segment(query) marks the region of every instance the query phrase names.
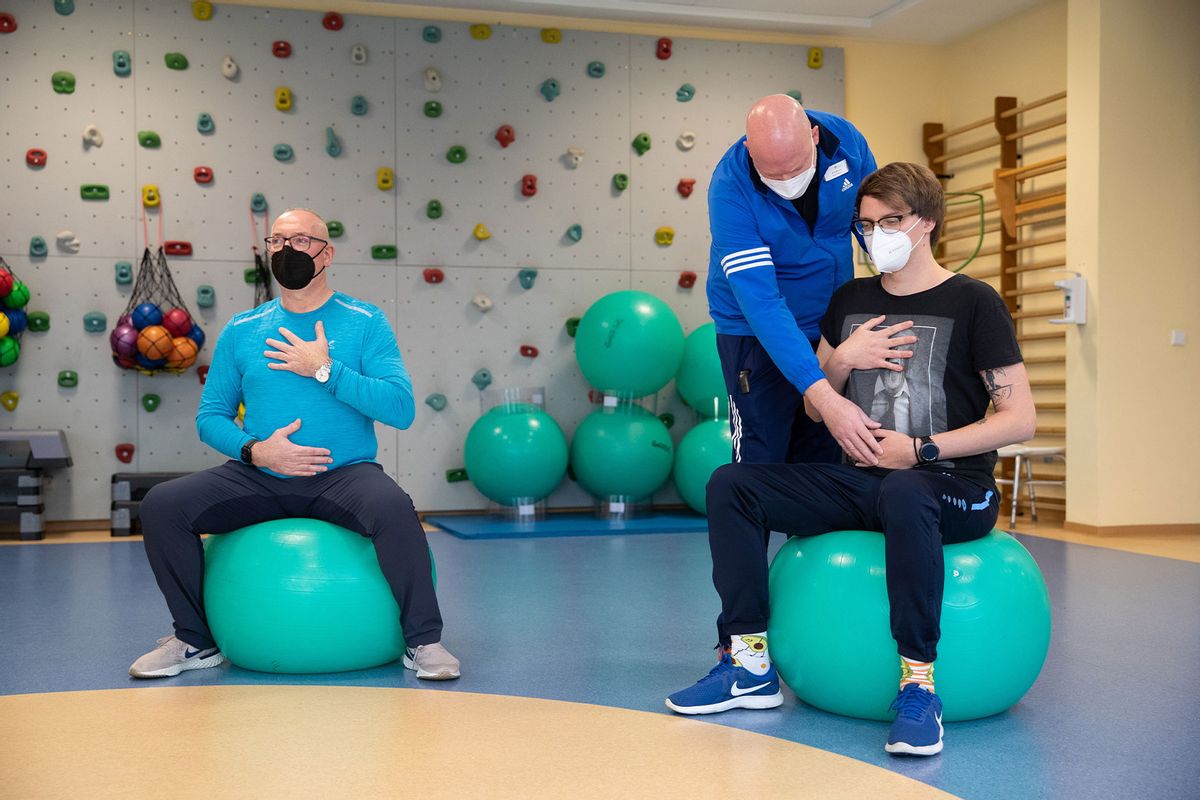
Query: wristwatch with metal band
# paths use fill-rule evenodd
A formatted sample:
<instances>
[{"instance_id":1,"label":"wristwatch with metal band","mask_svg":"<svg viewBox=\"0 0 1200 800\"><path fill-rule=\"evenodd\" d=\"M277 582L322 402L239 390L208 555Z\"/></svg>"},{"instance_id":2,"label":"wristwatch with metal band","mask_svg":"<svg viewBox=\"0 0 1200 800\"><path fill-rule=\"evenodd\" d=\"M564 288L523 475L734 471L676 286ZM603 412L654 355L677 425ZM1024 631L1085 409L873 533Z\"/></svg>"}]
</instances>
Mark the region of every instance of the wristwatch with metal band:
<instances>
[{"instance_id":1,"label":"wristwatch with metal band","mask_svg":"<svg viewBox=\"0 0 1200 800\"><path fill-rule=\"evenodd\" d=\"M314 377L318 382L323 384L329 381L331 374L331 368L333 364L333 359L327 359L324 363L320 365L314 374Z\"/></svg>"}]
</instances>

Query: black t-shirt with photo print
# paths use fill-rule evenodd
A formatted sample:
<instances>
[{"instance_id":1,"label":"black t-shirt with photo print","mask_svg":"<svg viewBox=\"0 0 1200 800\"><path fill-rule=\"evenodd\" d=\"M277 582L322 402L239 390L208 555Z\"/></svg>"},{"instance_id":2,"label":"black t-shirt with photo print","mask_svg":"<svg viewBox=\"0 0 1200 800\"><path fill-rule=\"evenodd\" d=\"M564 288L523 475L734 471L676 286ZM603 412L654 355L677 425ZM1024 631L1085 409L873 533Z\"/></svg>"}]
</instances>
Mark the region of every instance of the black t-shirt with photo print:
<instances>
[{"instance_id":1,"label":"black t-shirt with photo print","mask_svg":"<svg viewBox=\"0 0 1200 800\"><path fill-rule=\"evenodd\" d=\"M903 334L916 335L918 342L902 347L914 351L911 358L897 360L905 366L903 372L877 369L852 371L842 393L882 426L914 437L931 436L978 422L985 416L990 400L980 372L1019 363L1022 359L1011 316L997 292L987 284L960 273L927 290L906 296L891 295L882 287L881 276L852 280L836 290L820 326L823 337L835 348L859 326L880 315L887 315L880 328L910 320L915 324ZM995 450L982 454L943 460L916 468L931 469L964 477L982 486L994 488ZM878 474L886 474L888 470L872 468Z\"/></svg>"}]
</instances>

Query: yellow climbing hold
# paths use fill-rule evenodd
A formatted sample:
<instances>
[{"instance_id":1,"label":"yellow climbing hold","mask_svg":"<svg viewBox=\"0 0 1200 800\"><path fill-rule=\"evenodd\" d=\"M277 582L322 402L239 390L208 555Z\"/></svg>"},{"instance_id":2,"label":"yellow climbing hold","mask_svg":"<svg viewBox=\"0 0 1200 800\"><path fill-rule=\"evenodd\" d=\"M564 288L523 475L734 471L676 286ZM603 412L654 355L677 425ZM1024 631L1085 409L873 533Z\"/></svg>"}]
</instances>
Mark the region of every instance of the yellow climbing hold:
<instances>
[{"instance_id":1,"label":"yellow climbing hold","mask_svg":"<svg viewBox=\"0 0 1200 800\"><path fill-rule=\"evenodd\" d=\"M491 234L484 224L480 223L475 226L473 233L474 236L477 240L482 241L491 238Z\"/></svg>"}]
</instances>

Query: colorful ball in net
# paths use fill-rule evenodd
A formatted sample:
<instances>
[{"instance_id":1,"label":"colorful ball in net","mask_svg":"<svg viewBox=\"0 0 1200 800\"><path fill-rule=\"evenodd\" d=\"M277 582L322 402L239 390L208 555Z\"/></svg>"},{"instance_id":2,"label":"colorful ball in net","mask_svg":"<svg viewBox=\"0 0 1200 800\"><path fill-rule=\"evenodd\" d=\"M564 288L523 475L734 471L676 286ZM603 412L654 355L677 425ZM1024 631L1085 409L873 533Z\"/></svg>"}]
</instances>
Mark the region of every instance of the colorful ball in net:
<instances>
[{"instance_id":1,"label":"colorful ball in net","mask_svg":"<svg viewBox=\"0 0 1200 800\"><path fill-rule=\"evenodd\" d=\"M173 348L166 361L166 366L172 369L183 370L193 365L198 355L198 349L195 343L191 338L184 336L173 337Z\"/></svg>"},{"instance_id":2,"label":"colorful ball in net","mask_svg":"<svg viewBox=\"0 0 1200 800\"><path fill-rule=\"evenodd\" d=\"M30 296L29 290L26 284L18 280L15 280L8 294L3 297L2 302L4 306L9 309L20 309L24 307L28 301Z\"/></svg>"},{"instance_id":3,"label":"colorful ball in net","mask_svg":"<svg viewBox=\"0 0 1200 800\"><path fill-rule=\"evenodd\" d=\"M132 323L137 329L141 330L147 327L161 325L163 317L162 313L158 306L152 303L142 303L136 307L132 313L131 318Z\"/></svg>"},{"instance_id":4,"label":"colorful ball in net","mask_svg":"<svg viewBox=\"0 0 1200 800\"><path fill-rule=\"evenodd\" d=\"M173 338L187 336L193 326L193 322L189 313L184 308L172 308L164 314L161 324L170 333Z\"/></svg>"},{"instance_id":5,"label":"colorful ball in net","mask_svg":"<svg viewBox=\"0 0 1200 800\"><path fill-rule=\"evenodd\" d=\"M0 267L0 298L8 296L11 292L14 285L15 279L11 272L4 268Z\"/></svg>"},{"instance_id":6,"label":"colorful ball in net","mask_svg":"<svg viewBox=\"0 0 1200 800\"><path fill-rule=\"evenodd\" d=\"M110 343L113 354L118 357L132 362L138 353L138 343L139 333L137 329L130 324L121 324L114 328L110 335Z\"/></svg>"},{"instance_id":7,"label":"colorful ball in net","mask_svg":"<svg viewBox=\"0 0 1200 800\"><path fill-rule=\"evenodd\" d=\"M206 337L202 328L198 324L193 324L190 331L186 335L196 343L197 349L202 348L205 342Z\"/></svg>"},{"instance_id":8,"label":"colorful ball in net","mask_svg":"<svg viewBox=\"0 0 1200 800\"><path fill-rule=\"evenodd\" d=\"M24 332L27 326L27 315L22 309L8 309L2 312L7 318L9 322L9 336L15 336Z\"/></svg>"},{"instance_id":9,"label":"colorful ball in net","mask_svg":"<svg viewBox=\"0 0 1200 800\"><path fill-rule=\"evenodd\" d=\"M20 346L18 341L14 338L10 336L6 336L0 339L0 367L4 367L9 366L18 360L20 353Z\"/></svg>"},{"instance_id":10,"label":"colorful ball in net","mask_svg":"<svg viewBox=\"0 0 1200 800\"><path fill-rule=\"evenodd\" d=\"M6 337L9 333L10 325L7 315L0 311L0 338Z\"/></svg>"},{"instance_id":11,"label":"colorful ball in net","mask_svg":"<svg viewBox=\"0 0 1200 800\"><path fill-rule=\"evenodd\" d=\"M163 359L150 359L143 354L139 353L136 357L135 362L136 366L148 370L158 370L165 366L167 360Z\"/></svg>"},{"instance_id":12,"label":"colorful ball in net","mask_svg":"<svg viewBox=\"0 0 1200 800\"><path fill-rule=\"evenodd\" d=\"M137 350L149 360L154 361L164 361L174 349L172 337L164 327L155 325L146 327L140 331L137 340Z\"/></svg>"}]
</instances>

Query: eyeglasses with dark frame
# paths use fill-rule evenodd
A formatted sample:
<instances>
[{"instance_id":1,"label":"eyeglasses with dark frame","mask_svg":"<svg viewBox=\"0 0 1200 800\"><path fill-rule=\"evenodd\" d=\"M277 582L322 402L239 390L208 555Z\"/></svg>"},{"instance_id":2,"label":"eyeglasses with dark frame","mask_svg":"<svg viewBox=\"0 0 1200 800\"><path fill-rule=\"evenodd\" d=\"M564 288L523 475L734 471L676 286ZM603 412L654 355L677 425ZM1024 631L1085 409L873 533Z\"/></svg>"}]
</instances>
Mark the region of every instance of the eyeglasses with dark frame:
<instances>
[{"instance_id":1,"label":"eyeglasses with dark frame","mask_svg":"<svg viewBox=\"0 0 1200 800\"><path fill-rule=\"evenodd\" d=\"M327 240L306 234L297 234L292 236L273 235L265 238L265 242L269 251L274 252L280 251L286 244L290 245L293 249L307 252L311 247L313 242L322 242L322 248L312 255L319 255L328 244Z\"/></svg>"},{"instance_id":2,"label":"eyeglasses with dark frame","mask_svg":"<svg viewBox=\"0 0 1200 800\"><path fill-rule=\"evenodd\" d=\"M884 233L895 233L901 231L903 218L914 213L911 210L897 214L884 216L877 220L873 220L865 218L856 218L851 221L857 232L863 235L870 235L877 225Z\"/></svg>"}]
</instances>

